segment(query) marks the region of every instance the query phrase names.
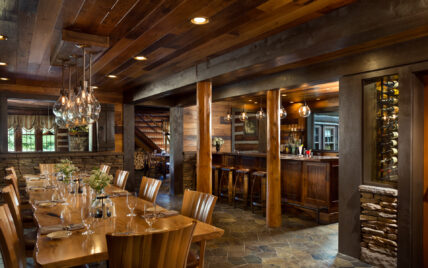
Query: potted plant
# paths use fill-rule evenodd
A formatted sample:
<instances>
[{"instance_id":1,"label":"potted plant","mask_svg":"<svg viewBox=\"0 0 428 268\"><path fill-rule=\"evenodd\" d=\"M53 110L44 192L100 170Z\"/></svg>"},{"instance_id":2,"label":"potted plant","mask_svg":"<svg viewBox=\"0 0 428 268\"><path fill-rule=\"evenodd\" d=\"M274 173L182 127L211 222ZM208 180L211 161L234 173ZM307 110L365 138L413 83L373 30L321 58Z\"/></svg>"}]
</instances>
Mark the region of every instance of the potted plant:
<instances>
[{"instance_id":1,"label":"potted plant","mask_svg":"<svg viewBox=\"0 0 428 268\"><path fill-rule=\"evenodd\" d=\"M71 160L67 159L62 159L59 163L55 165L55 170L63 175L63 180L65 183L69 183L72 177L73 173L79 171L79 169L75 166L74 165Z\"/></svg>"},{"instance_id":2,"label":"potted plant","mask_svg":"<svg viewBox=\"0 0 428 268\"><path fill-rule=\"evenodd\" d=\"M220 137L214 137L213 142L213 144L216 148L216 152L219 152L221 148L221 144L222 145L224 144L224 140Z\"/></svg>"}]
</instances>

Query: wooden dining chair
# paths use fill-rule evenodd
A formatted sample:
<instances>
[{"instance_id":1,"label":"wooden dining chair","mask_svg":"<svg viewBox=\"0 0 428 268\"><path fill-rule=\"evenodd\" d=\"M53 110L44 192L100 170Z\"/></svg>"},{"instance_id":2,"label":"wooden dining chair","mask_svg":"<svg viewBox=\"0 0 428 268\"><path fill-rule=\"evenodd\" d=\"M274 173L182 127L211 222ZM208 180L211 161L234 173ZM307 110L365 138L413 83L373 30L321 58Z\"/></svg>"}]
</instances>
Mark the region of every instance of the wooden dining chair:
<instances>
[{"instance_id":1,"label":"wooden dining chair","mask_svg":"<svg viewBox=\"0 0 428 268\"><path fill-rule=\"evenodd\" d=\"M206 193L199 192L186 189L184 193L181 214L188 217L198 220L205 223L211 224L213 211L217 200L216 196ZM204 261L204 257L206 245L206 241L202 241L197 243L200 248L199 252L199 256L195 256L192 252L189 252L187 267L203 267Z\"/></svg>"},{"instance_id":2,"label":"wooden dining chair","mask_svg":"<svg viewBox=\"0 0 428 268\"><path fill-rule=\"evenodd\" d=\"M129 174L129 172L124 170L117 170L116 173L116 175L113 182L113 185L118 187L122 189L126 189L125 188Z\"/></svg>"},{"instance_id":3,"label":"wooden dining chair","mask_svg":"<svg viewBox=\"0 0 428 268\"><path fill-rule=\"evenodd\" d=\"M39 163L40 173L41 174L51 174L55 173L55 164L45 164Z\"/></svg>"},{"instance_id":4,"label":"wooden dining chair","mask_svg":"<svg viewBox=\"0 0 428 268\"><path fill-rule=\"evenodd\" d=\"M101 164L100 167L101 172L108 174L109 174L110 170L111 167L109 165Z\"/></svg>"},{"instance_id":5,"label":"wooden dining chair","mask_svg":"<svg viewBox=\"0 0 428 268\"><path fill-rule=\"evenodd\" d=\"M186 267L187 257L189 251L193 233L196 223L197 222L193 222L181 227L173 230L139 234L107 234L106 237L109 259L109 267L114 268L161 268L165 267L172 268L182 268Z\"/></svg>"},{"instance_id":6,"label":"wooden dining chair","mask_svg":"<svg viewBox=\"0 0 428 268\"><path fill-rule=\"evenodd\" d=\"M149 202L155 203L162 181L156 179L150 178L143 176L141 181L139 193L139 198L141 198Z\"/></svg>"},{"instance_id":7,"label":"wooden dining chair","mask_svg":"<svg viewBox=\"0 0 428 268\"><path fill-rule=\"evenodd\" d=\"M26 258L25 254L24 245L20 240L13 219L12 215L7 205L0 205L0 248L3 261L5 267L22 268L26 267Z\"/></svg>"},{"instance_id":8,"label":"wooden dining chair","mask_svg":"<svg viewBox=\"0 0 428 268\"><path fill-rule=\"evenodd\" d=\"M27 257L31 257L34 249L36 238L36 233L31 231L28 235L24 236L24 231L23 220L19 203L15 192L12 185L7 185L9 186L4 187L1 192L3 199L6 203L12 216L15 227L19 240L23 243Z\"/></svg>"},{"instance_id":9,"label":"wooden dining chair","mask_svg":"<svg viewBox=\"0 0 428 268\"><path fill-rule=\"evenodd\" d=\"M10 185L12 185L15 191L19 202L22 203L22 200L20 194L19 186L18 181L18 179L12 172L5 177L5 181Z\"/></svg>"}]
</instances>

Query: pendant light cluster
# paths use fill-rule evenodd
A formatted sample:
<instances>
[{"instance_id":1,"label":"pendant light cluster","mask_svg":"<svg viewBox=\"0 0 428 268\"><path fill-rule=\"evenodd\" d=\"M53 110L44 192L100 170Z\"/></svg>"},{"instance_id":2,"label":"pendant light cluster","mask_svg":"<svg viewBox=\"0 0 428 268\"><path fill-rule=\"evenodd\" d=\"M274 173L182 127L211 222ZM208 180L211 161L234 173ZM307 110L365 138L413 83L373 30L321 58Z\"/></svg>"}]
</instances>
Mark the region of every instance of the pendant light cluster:
<instances>
[{"instance_id":1,"label":"pendant light cluster","mask_svg":"<svg viewBox=\"0 0 428 268\"><path fill-rule=\"evenodd\" d=\"M300 107L298 111L299 115L299 116L304 118L309 117L311 113L311 109L309 107L306 103L306 101L305 101L303 106Z\"/></svg>"},{"instance_id":2,"label":"pendant light cluster","mask_svg":"<svg viewBox=\"0 0 428 268\"><path fill-rule=\"evenodd\" d=\"M69 75L68 80L68 88L64 87L64 66L62 71L63 75L63 84L60 92L60 96L54 105L53 110L56 124L61 128L71 128L95 123L98 119L101 111L101 106L94 94L94 87L91 86L92 66L92 54L89 52L89 81L85 80L86 66L86 53L85 46L81 45L77 46L83 50L82 67L82 79L79 84L76 79L75 87L72 87L71 70L71 65L68 65L68 71ZM77 59L76 62L75 68L76 74L76 78L78 77L77 66Z\"/></svg>"}]
</instances>

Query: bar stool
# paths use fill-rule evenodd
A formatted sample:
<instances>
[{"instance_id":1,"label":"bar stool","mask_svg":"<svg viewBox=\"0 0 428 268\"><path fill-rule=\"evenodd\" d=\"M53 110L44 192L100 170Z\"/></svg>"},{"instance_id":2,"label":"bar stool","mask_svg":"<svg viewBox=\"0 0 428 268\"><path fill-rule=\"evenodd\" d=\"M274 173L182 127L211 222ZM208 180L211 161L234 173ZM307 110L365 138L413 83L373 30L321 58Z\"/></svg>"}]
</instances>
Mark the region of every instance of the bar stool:
<instances>
[{"instance_id":1,"label":"bar stool","mask_svg":"<svg viewBox=\"0 0 428 268\"><path fill-rule=\"evenodd\" d=\"M222 167L221 170L221 174L219 188L219 199L223 197L227 197L229 205L230 204L232 204L233 196L233 180L235 167Z\"/></svg>"},{"instance_id":2,"label":"bar stool","mask_svg":"<svg viewBox=\"0 0 428 268\"><path fill-rule=\"evenodd\" d=\"M221 169L221 165L212 165L212 194L218 196L219 194L219 172Z\"/></svg>"},{"instance_id":3,"label":"bar stool","mask_svg":"<svg viewBox=\"0 0 428 268\"><path fill-rule=\"evenodd\" d=\"M265 217L266 209L266 184L267 172L261 171L256 171L251 174L251 184L250 203L252 212L254 213L254 206L261 207L263 214Z\"/></svg>"},{"instance_id":4,"label":"bar stool","mask_svg":"<svg viewBox=\"0 0 428 268\"><path fill-rule=\"evenodd\" d=\"M241 201L244 203L244 207L247 207L248 203L248 192L249 194L248 188L249 182L248 184L250 170L242 168L243 169L236 169L235 172L235 182L233 191L234 197L234 206L236 209L236 201Z\"/></svg>"}]
</instances>

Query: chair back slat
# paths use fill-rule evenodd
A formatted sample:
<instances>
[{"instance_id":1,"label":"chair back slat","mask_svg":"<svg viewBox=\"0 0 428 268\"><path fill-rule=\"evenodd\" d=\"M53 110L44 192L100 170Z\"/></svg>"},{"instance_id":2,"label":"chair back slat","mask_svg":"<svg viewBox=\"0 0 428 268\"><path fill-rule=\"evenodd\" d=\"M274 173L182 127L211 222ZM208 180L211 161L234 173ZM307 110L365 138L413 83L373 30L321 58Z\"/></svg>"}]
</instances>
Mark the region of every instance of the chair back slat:
<instances>
[{"instance_id":1,"label":"chair back slat","mask_svg":"<svg viewBox=\"0 0 428 268\"><path fill-rule=\"evenodd\" d=\"M51 174L55 173L55 164L50 163L48 164L44 164L40 163L39 166L40 170L40 174Z\"/></svg>"},{"instance_id":2,"label":"chair back slat","mask_svg":"<svg viewBox=\"0 0 428 268\"><path fill-rule=\"evenodd\" d=\"M13 189L12 185L7 185L9 186L4 187L1 192L3 198L8 207L13 219L19 239L23 239L23 227L20 206L17 196L14 189Z\"/></svg>"},{"instance_id":3,"label":"chair back slat","mask_svg":"<svg viewBox=\"0 0 428 268\"><path fill-rule=\"evenodd\" d=\"M110 170L111 167L109 165L101 164L100 167L101 172L108 174L109 174Z\"/></svg>"},{"instance_id":4,"label":"chair back slat","mask_svg":"<svg viewBox=\"0 0 428 268\"><path fill-rule=\"evenodd\" d=\"M181 214L198 220L207 223L211 223L213 211L217 200L216 196L210 194L199 192L186 189L184 193Z\"/></svg>"},{"instance_id":5,"label":"chair back slat","mask_svg":"<svg viewBox=\"0 0 428 268\"><path fill-rule=\"evenodd\" d=\"M124 170L118 170L117 169L115 178L113 184L113 185L118 187L122 189L126 189L125 188L129 174L129 172Z\"/></svg>"},{"instance_id":6,"label":"chair back slat","mask_svg":"<svg viewBox=\"0 0 428 268\"><path fill-rule=\"evenodd\" d=\"M12 185L13 185L15 191L18 198L18 200L21 204L21 197L19 187L18 177L17 176L14 168L12 167L6 168L6 170L7 175L5 178L8 183Z\"/></svg>"},{"instance_id":7,"label":"chair back slat","mask_svg":"<svg viewBox=\"0 0 428 268\"><path fill-rule=\"evenodd\" d=\"M193 222L175 230L142 234L131 235L115 234L107 234L106 236L109 259L109 267L114 268L137 268L141 267L160 268L166 267L173 268L182 268L186 267L187 259L196 222Z\"/></svg>"},{"instance_id":8,"label":"chair back slat","mask_svg":"<svg viewBox=\"0 0 428 268\"><path fill-rule=\"evenodd\" d=\"M141 181L139 193L139 197L147 201L151 202L155 202L161 185L162 181L156 179L150 178L143 176Z\"/></svg>"},{"instance_id":9,"label":"chair back slat","mask_svg":"<svg viewBox=\"0 0 428 268\"><path fill-rule=\"evenodd\" d=\"M13 218L7 205L0 205L0 248L3 260L3 262L5 267L22 268L26 267L26 260L25 256L24 243L20 242L14 222Z\"/></svg>"}]
</instances>

